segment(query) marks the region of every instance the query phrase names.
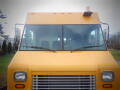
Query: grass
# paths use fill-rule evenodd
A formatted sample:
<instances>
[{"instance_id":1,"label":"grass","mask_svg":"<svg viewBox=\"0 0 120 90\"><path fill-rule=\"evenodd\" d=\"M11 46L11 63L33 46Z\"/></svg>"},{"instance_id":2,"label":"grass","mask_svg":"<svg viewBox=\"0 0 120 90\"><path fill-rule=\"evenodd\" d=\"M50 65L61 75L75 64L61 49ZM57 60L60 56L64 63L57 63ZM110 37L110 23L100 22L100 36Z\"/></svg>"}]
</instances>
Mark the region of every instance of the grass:
<instances>
[{"instance_id":1,"label":"grass","mask_svg":"<svg viewBox=\"0 0 120 90\"><path fill-rule=\"evenodd\" d=\"M120 50L110 50L111 54L113 55L116 60L120 60Z\"/></svg>"},{"instance_id":2,"label":"grass","mask_svg":"<svg viewBox=\"0 0 120 90\"><path fill-rule=\"evenodd\" d=\"M7 71L7 67L9 63L14 55L15 54L12 54L8 55L0 56L0 87L4 86L5 84L6 86L6 79Z\"/></svg>"}]
</instances>

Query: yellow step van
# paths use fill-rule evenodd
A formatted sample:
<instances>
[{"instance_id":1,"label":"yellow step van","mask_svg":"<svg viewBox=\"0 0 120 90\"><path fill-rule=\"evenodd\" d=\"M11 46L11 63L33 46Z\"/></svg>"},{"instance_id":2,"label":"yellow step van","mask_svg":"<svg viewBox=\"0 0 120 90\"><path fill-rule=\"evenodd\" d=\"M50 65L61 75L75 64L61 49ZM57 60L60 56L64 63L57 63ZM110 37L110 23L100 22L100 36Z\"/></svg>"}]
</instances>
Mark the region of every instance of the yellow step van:
<instances>
[{"instance_id":1,"label":"yellow step van","mask_svg":"<svg viewBox=\"0 0 120 90\"><path fill-rule=\"evenodd\" d=\"M8 90L120 90L120 67L107 49L106 43L104 38L103 31L101 27L99 18L96 12L85 12L83 13L29 13L27 17L26 22L19 49L11 62L8 67L8 80L7 84Z\"/></svg>"}]
</instances>

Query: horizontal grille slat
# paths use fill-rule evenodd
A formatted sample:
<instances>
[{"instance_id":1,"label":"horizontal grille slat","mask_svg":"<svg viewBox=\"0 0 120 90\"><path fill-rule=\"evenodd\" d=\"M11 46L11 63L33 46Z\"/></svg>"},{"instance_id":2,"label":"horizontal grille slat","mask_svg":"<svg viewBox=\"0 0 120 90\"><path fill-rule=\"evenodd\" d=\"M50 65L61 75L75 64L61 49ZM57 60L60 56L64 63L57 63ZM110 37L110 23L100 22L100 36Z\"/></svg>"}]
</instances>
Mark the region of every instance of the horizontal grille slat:
<instances>
[{"instance_id":1,"label":"horizontal grille slat","mask_svg":"<svg viewBox=\"0 0 120 90\"><path fill-rule=\"evenodd\" d=\"M94 90L96 89L88 88L38 88L36 89L32 89L35 90L44 90L42 89L49 90L54 90L52 89L57 90L66 90L67 89L72 90L70 89L75 90Z\"/></svg>"},{"instance_id":2,"label":"horizontal grille slat","mask_svg":"<svg viewBox=\"0 0 120 90\"><path fill-rule=\"evenodd\" d=\"M90 85L48 85L51 86L88 86ZM46 85L32 85L35 86L48 86ZM95 86L96 85L92 85L90 86Z\"/></svg>"},{"instance_id":3,"label":"horizontal grille slat","mask_svg":"<svg viewBox=\"0 0 120 90\"><path fill-rule=\"evenodd\" d=\"M34 78L38 78L36 79L41 78L64 78L66 79L69 78L67 79L72 78L78 78L76 79L83 78L91 78L89 77L32 77ZM93 76L92 78L94 78Z\"/></svg>"},{"instance_id":4,"label":"horizontal grille slat","mask_svg":"<svg viewBox=\"0 0 120 90\"><path fill-rule=\"evenodd\" d=\"M95 75L33 75L32 78L32 90L96 90L96 79Z\"/></svg>"},{"instance_id":5,"label":"horizontal grille slat","mask_svg":"<svg viewBox=\"0 0 120 90\"><path fill-rule=\"evenodd\" d=\"M61 81L59 82L64 81L62 82L66 81L64 82L69 81L77 81L75 80L37 80L39 81L44 81L42 82L47 81L54 81L52 82L57 81ZM89 83L89 80L84 79L82 80L79 81L88 81ZM36 81L36 80L32 80L35 81Z\"/></svg>"}]
</instances>

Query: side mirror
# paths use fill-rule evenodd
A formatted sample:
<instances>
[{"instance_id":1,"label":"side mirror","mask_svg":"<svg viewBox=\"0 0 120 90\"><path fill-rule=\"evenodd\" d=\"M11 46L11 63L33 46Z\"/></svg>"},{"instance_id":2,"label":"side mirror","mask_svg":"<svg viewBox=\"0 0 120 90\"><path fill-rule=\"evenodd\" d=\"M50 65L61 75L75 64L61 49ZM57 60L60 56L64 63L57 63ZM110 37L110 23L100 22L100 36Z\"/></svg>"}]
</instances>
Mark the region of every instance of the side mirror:
<instances>
[{"instance_id":1,"label":"side mirror","mask_svg":"<svg viewBox=\"0 0 120 90\"><path fill-rule=\"evenodd\" d=\"M16 48L14 49L17 51L19 46L22 34L24 26L24 24L15 24L15 30L14 43Z\"/></svg>"},{"instance_id":2,"label":"side mirror","mask_svg":"<svg viewBox=\"0 0 120 90\"><path fill-rule=\"evenodd\" d=\"M110 32L109 28L109 24L107 23L101 23L101 25L103 32L104 38L108 48L109 46L110 48L109 35L109 30Z\"/></svg>"}]
</instances>

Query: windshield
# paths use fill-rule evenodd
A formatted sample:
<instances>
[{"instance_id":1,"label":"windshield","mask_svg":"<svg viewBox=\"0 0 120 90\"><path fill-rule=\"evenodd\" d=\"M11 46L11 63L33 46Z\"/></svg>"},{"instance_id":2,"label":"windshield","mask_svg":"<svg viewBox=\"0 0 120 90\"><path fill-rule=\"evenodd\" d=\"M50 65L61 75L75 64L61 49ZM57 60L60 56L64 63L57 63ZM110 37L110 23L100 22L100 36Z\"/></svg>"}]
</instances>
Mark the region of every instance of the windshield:
<instances>
[{"instance_id":1,"label":"windshield","mask_svg":"<svg viewBox=\"0 0 120 90\"><path fill-rule=\"evenodd\" d=\"M62 50L62 51L67 50L67 51L76 50L106 50L106 48L104 42L101 28L99 24L79 24L75 25L26 25L24 31L20 47L20 50L42 50L44 51L49 50L53 50L57 51Z\"/></svg>"}]
</instances>

